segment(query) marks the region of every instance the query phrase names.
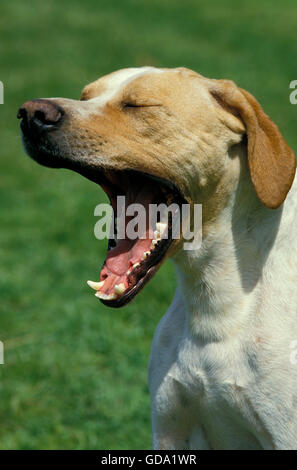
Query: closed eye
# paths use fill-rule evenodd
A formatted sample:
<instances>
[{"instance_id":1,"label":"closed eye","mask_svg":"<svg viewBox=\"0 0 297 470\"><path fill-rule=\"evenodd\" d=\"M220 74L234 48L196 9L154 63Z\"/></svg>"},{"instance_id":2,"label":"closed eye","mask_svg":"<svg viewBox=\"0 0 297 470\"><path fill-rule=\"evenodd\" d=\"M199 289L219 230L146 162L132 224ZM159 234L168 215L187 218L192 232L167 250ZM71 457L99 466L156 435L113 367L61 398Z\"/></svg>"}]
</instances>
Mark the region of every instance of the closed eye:
<instances>
[{"instance_id":1,"label":"closed eye","mask_svg":"<svg viewBox=\"0 0 297 470\"><path fill-rule=\"evenodd\" d=\"M123 107L126 108L134 108L141 107L144 105L141 105L133 103L123 103Z\"/></svg>"},{"instance_id":2,"label":"closed eye","mask_svg":"<svg viewBox=\"0 0 297 470\"><path fill-rule=\"evenodd\" d=\"M162 106L162 104L160 103L140 103L128 102L124 102L123 105L124 108L142 108L153 107Z\"/></svg>"}]
</instances>

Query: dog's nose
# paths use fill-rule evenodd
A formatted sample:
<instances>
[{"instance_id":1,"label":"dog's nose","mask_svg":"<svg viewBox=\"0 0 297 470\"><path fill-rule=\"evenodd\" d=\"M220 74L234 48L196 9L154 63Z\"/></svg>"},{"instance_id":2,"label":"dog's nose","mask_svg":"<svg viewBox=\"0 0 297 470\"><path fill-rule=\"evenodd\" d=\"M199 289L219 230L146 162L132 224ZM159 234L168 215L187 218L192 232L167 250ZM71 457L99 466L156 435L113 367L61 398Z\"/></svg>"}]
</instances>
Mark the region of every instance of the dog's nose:
<instances>
[{"instance_id":1,"label":"dog's nose","mask_svg":"<svg viewBox=\"0 0 297 470\"><path fill-rule=\"evenodd\" d=\"M17 116L20 119L22 119L22 124L24 128L34 128L40 130L49 130L59 125L60 124L64 113L63 109L59 106L53 101L48 100L44 99L36 99L25 102L19 109Z\"/></svg>"}]
</instances>

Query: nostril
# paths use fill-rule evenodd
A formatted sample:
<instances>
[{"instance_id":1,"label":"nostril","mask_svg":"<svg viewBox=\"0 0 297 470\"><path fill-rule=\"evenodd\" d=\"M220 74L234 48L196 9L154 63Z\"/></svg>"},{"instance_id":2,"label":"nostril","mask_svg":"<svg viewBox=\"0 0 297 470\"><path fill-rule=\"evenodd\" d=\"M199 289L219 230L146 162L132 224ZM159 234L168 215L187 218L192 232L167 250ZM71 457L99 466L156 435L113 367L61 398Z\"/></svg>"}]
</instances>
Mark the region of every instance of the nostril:
<instances>
[{"instance_id":1,"label":"nostril","mask_svg":"<svg viewBox=\"0 0 297 470\"><path fill-rule=\"evenodd\" d=\"M44 129L48 130L53 127L57 126L62 120L64 114L64 110L58 104L51 100L40 99L36 99L27 102L22 105L19 110L17 116L20 119L22 119L22 125L24 129L28 127L29 130L32 126L40 130Z\"/></svg>"},{"instance_id":2,"label":"nostril","mask_svg":"<svg viewBox=\"0 0 297 470\"><path fill-rule=\"evenodd\" d=\"M45 105L47 106L42 106L41 109L37 109L34 113L33 119L37 124L42 125L48 126L55 125L61 120L62 116L62 115L58 108L57 108L53 106Z\"/></svg>"},{"instance_id":3,"label":"nostril","mask_svg":"<svg viewBox=\"0 0 297 470\"><path fill-rule=\"evenodd\" d=\"M34 114L34 118L32 119L40 121L43 124L51 124L52 122L47 120L46 117L45 113L43 111L37 110Z\"/></svg>"}]
</instances>

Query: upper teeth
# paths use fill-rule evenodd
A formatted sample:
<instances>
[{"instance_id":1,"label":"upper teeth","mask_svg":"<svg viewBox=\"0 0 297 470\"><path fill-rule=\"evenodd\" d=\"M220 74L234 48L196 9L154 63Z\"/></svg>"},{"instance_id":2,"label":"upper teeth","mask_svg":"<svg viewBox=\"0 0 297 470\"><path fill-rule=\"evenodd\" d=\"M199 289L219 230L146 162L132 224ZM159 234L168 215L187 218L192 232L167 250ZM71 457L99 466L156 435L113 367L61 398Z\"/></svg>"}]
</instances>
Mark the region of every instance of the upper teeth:
<instances>
[{"instance_id":1,"label":"upper teeth","mask_svg":"<svg viewBox=\"0 0 297 470\"><path fill-rule=\"evenodd\" d=\"M88 279L87 283L91 288L97 291L103 286L104 282L105 281L97 282L96 282L89 280Z\"/></svg>"}]
</instances>

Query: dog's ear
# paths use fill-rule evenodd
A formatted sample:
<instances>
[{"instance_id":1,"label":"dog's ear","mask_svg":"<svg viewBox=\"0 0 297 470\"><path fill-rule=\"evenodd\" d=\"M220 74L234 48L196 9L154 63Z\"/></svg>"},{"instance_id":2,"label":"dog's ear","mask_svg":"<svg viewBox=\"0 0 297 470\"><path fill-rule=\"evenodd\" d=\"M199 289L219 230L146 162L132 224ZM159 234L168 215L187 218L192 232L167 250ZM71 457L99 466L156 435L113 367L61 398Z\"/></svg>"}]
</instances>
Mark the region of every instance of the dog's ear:
<instances>
[{"instance_id":1,"label":"dog's ear","mask_svg":"<svg viewBox=\"0 0 297 470\"><path fill-rule=\"evenodd\" d=\"M265 113L254 97L246 91L237 87L232 81L226 80L211 80L210 92L219 104L228 111L240 117L245 126L248 142L248 162L251 179L257 195L264 205L270 208L278 208L284 201L293 181L296 169L296 159L292 150L287 144L284 139L278 128Z\"/></svg>"}]
</instances>

